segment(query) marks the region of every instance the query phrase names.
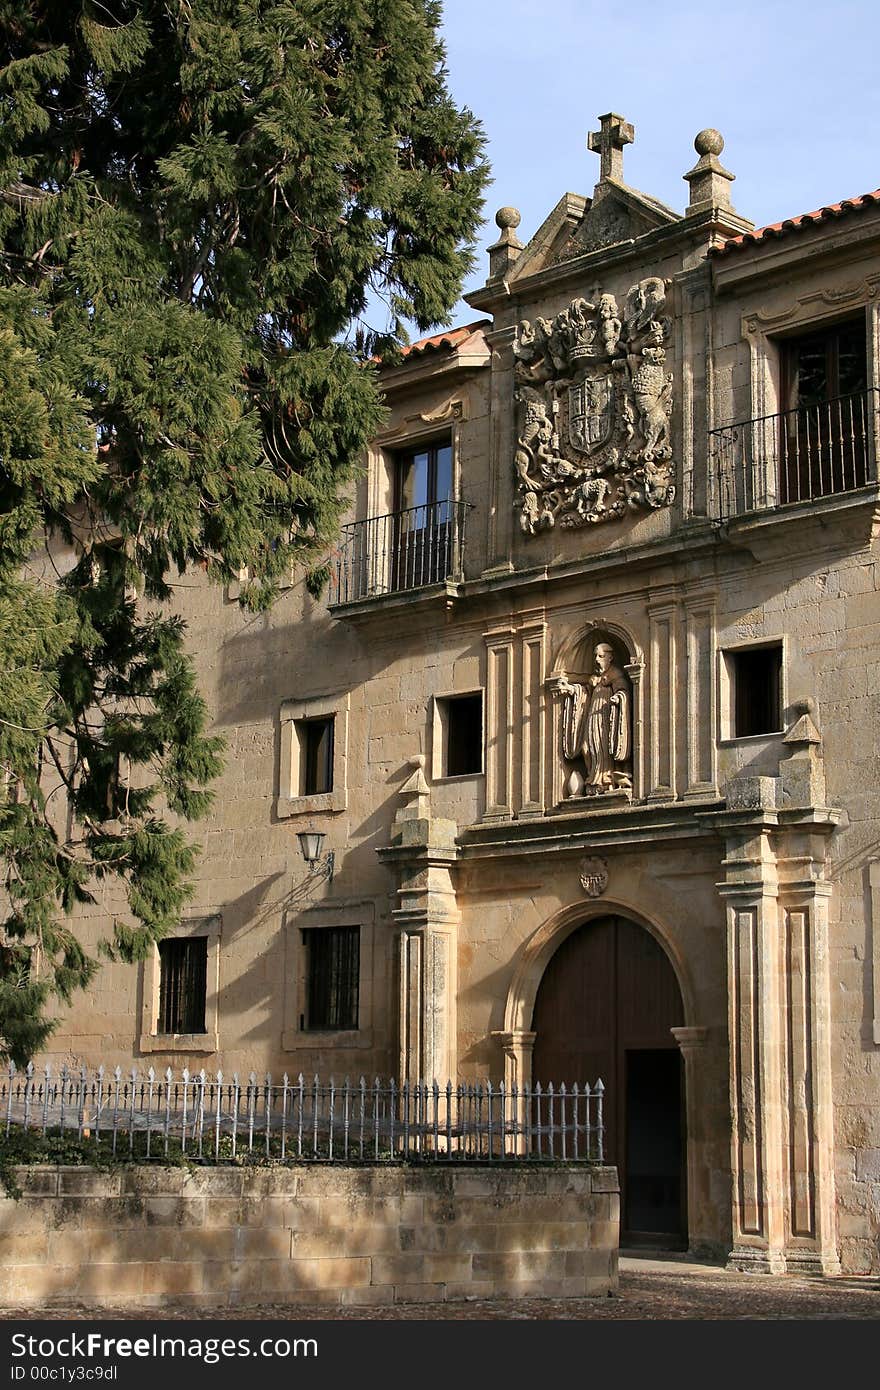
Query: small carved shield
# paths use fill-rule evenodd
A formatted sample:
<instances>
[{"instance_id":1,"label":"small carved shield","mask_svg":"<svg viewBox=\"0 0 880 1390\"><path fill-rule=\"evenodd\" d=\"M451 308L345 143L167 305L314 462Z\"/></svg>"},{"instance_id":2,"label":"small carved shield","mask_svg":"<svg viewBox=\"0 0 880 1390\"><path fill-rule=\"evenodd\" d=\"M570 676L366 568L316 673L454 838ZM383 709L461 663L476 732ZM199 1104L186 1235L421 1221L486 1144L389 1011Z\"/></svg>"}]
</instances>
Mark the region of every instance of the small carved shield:
<instances>
[{"instance_id":1,"label":"small carved shield","mask_svg":"<svg viewBox=\"0 0 880 1390\"><path fill-rule=\"evenodd\" d=\"M600 897L606 888L608 883L607 863L598 857L589 857L581 861L579 878L584 892L590 897Z\"/></svg>"},{"instance_id":2,"label":"small carved shield","mask_svg":"<svg viewBox=\"0 0 880 1390\"><path fill-rule=\"evenodd\" d=\"M587 376L580 384L569 388L569 437L571 445L580 452L590 454L608 442L613 431L614 415L614 389L611 375Z\"/></svg>"}]
</instances>

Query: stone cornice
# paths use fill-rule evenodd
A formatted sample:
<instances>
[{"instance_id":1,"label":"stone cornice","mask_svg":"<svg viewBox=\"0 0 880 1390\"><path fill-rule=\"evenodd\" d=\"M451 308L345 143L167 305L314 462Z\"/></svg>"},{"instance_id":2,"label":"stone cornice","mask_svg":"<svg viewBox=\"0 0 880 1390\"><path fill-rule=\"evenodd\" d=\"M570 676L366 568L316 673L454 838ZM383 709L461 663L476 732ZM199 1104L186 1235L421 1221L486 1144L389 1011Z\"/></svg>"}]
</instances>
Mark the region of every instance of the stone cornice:
<instances>
[{"instance_id":1,"label":"stone cornice","mask_svg":"<svg viewBox=\"0 0 880 1390\"><path fill-rule=\"evenodd\" d=\"M737 810L718 810L696 811L695 815L707 828L721 835L740 833L751 835L758 833L774 834L780 831L807 830L829 835L848 820L846 810L830 807L785 807L781 808L761 808Z\"/></svg>"},{"instance_id":2,"label":"stone cornice","mask_svg":"<svg viewBox=\"0 0 880 1390\"><path fill-rule=\"evenodd\" d=\"M406 361L399 366L385 368L379 378L384 395L395 396L409 390L421 391L439 381L445 383L487 368L491 363L491 354L485 347L483 350L451 354L447 357L432 357L427 361L421 358Z\"/></svg>"},{"instance_id":3,"label":"stone cornice","mask_svg":"<svg viewBox=\"0 0 880 1390\"><path fill-rule=\"evenodd\" d=\"M377 856L381 862L391 865L416 864L424 868L445 867L455 863L459 857L459 851L456 847L440 846L431 846L423 844L392 844L375 849Z\"/></svg>"},{"instance_id":4,"label":"stone cornice","mask_svg":"<svg viewBox=\"0 0 880 1390\"><path fill-rule=\"evenodd\" d=\"M658 846L678 842L711 841L715 837L700 824L695 803L640 803L606 809L600 806L552 813L542 818L514 819L469 826L458 835L459 858L464 862L487 858L505 858L548 854L601 852L605 855L639 846ZM708 798L705 805L715 807L722 804L719 800Z\"/></svg>"},{"instance_id":5,"label":"stone cornice","mask_svg":"<svg viewBox=\"0 0 880 1390\"><path fill-rule=\"evenodd\" d=\"M678 246L686 245L706 251L720 237L738 235L751 225L735 214L728 215L720 209L691 218L683 218L673 223L655 228L623 242L597 249L505 282L489 284L465 296L465 301L480 312L489 312L514 300L531 300L580 282L602 269L625 266L631 263L645 264L653 257L666 256Z\"/></svg>"}]
</instances>

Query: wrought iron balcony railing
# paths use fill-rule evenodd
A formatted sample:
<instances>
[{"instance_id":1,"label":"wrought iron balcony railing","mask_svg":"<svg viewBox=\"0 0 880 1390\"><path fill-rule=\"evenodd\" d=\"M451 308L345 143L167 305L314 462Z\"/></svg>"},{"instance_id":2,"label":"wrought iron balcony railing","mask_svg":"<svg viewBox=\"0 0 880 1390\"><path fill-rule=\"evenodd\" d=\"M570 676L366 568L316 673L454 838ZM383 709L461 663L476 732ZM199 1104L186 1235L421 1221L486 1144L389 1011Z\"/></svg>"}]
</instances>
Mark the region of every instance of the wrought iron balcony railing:
<instances>
[{"instance_id":1,"label":"wrought iron balcony railing","mask_svg":"<svg viewBox=\"0 0 880 1390\"><path fill-rule=\"evenodd\" d=\"M709 432L710 510L718 521L751 512L853 491L876 479L879 416L877 387L781 413L734 423Z\"/></svg>"},{"instance_id":2,"label":"wrought iron balcony railing","mask_svg":"<svg viewBox=\"0 0 880 1390\"><path fill-rule=\"evenodd\" d=\"M446 500L370 518L345 525L333 583L332 605L339 606L369 598L423 588L456 578L462 571L468 503Z\"/></svg>"}]
</instances>

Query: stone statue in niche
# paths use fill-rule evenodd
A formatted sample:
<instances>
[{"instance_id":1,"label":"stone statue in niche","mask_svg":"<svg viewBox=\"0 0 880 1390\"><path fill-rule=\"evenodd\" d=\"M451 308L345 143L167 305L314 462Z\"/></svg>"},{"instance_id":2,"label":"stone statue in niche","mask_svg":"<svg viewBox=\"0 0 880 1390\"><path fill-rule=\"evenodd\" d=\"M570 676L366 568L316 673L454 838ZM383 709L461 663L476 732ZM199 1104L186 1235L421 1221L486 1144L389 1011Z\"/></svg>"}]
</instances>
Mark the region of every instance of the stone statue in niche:
<instances>
[{"instance_id":1,"label":"stone statue in niche","mask_svg":"<svg viewBox=\"0 0 880 1390\"><path fill-rule=\"evenodd\" d=\"M577 297L551 321L543 317L520 322L514 345L518 434L515 452L520 527L527 535L558 525L569 528L609 521L633 511L669 505L675 498L670 427L673 404L673 378L665 366L672 321L663 312L668 282L653 275L642 280L628 290L621 314L614 294L598 293L595 302Z\"/></svg>"},{"instance_id":2,"label":"stone statue in niche","mask_svg":"<svg viewBox=\"0 0 880 1390\"><path fill-rule=\"evenodd\" d=\"M632 789L631 747L632 711L632 687L629 677L617 662L611 644L601 640L596 643L593 655L595 671L585 682L570 682L564 675L556 682L556 689L563 698L562 735L562 755L567 762L574 764L566 782L566 796L596 795Z\"/></svg>"}]
</instances>

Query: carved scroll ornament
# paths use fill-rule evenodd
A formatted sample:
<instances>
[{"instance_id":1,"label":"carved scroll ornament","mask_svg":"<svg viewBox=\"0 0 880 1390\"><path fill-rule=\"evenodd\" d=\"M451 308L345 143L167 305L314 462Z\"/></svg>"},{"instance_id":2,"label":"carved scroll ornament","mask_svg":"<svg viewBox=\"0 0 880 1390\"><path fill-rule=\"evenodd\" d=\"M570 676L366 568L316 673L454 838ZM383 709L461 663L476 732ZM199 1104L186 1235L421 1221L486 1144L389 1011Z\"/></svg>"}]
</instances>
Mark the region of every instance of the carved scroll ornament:
<instances>
[{"instance_id":1,"label":"carved scroll ornament","mask_svg":"<svg viewBox=\"0 0 880 1390\"><path fill-rule=\"evenodd\" d=\"M612 520L631 510L658 508L672 502L675 495L670 437L673 377L664 369L671 322L663 313L667 281L649 276L628 290L622 316L614 296L603 292L595 302L576 298L552 320L521 321L514 346L518 429L515 457L521 530L530 535L558 524L570 528Z\"/></svg>"}]
</instances>

